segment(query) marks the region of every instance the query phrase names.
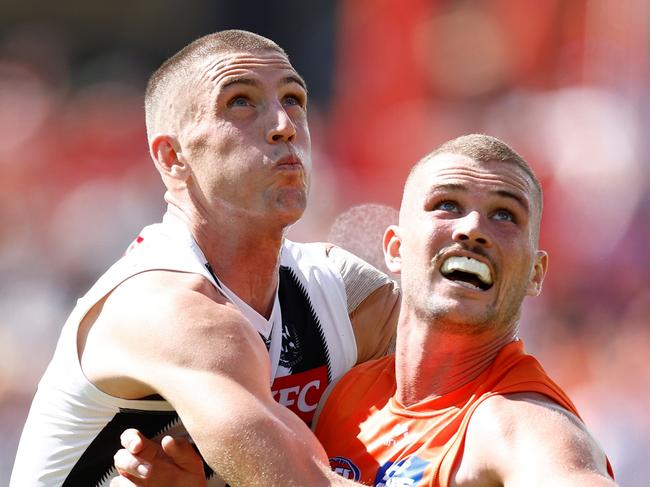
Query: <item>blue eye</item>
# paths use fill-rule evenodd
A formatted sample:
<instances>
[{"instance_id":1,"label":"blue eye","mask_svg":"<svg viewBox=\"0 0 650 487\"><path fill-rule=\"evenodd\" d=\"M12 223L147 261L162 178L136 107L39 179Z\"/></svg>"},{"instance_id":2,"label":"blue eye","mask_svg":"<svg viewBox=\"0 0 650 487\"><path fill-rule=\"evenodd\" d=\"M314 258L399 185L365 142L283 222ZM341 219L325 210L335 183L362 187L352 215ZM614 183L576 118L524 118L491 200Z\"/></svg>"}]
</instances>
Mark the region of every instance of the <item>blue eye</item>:
<instances>
[{"instance_id":1,"label":"blue eye","mask_svg":"<svg viewBox=\"0 0 650 487\"><path fill-rule=\"evenodd\" d=\"M502 209L497 211L493 214L493 218L496 220L503 221L508 221L515 222L515 218L513 214L509 211L505 210Z\"/></svg>"},{"instance_id":2,"label":"blue eye","mask_svg":"<svg viewBox=\"0 0 650 487\"><path fill-rule=\"evenodd\" d=\"M436 205L434 209L449 212L453 212L458 210L458 206L455 202L448 200L440 202Z\"/></svg>"},{"instance_id":3,"label":"blue eye","mask_svg":"<svg viewBox=\"0 0 650 487\"><path fill-rule=\"evenodd\" d=\"M234 107L246 107L251 105L249 100L247 97L241 96L237 96L235 97L228 102L229 106Z\"/></svg>"},{"instance_id":4,"label":"blue eye","mask_svg":"<svg viewBox=\"0 0 650 487\"><path fill-rule=\"evenodd\" d=\"M303 102L301 97L294 95L288 95L283 98L283 101L285 105L294 106L303 106Z\"/></svg>"}]
</instances>

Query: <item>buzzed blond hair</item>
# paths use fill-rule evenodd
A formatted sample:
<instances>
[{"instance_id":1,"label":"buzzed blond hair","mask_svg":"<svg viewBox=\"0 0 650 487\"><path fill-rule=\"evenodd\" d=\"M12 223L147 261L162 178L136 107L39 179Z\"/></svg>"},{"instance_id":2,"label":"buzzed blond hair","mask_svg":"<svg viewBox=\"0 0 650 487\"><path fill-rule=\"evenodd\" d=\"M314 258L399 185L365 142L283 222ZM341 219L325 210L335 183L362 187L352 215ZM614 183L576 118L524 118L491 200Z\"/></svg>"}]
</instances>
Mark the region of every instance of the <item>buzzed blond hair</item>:
<instances>
[{"instance_id":1,"label":"buzzed blond hair","mask_svg":"<svg viewBox=\"0 0 650 487\"><path fill-rule=\"evenodd\" d=\"M145 120L148 136L151 137L153 132L161 129L170 131L170 127L160 127L161 121L176 117L179 121L185 114L168 112L178 112L185 100L183 96L194 78L201 62L217 54L244 52L274 51L289 60L285 51L273 41L257 34L241 30L225 30L204 36L192 42L164 62L151 76L148 82L145 94Z\"/></svg>"}]
</instances>

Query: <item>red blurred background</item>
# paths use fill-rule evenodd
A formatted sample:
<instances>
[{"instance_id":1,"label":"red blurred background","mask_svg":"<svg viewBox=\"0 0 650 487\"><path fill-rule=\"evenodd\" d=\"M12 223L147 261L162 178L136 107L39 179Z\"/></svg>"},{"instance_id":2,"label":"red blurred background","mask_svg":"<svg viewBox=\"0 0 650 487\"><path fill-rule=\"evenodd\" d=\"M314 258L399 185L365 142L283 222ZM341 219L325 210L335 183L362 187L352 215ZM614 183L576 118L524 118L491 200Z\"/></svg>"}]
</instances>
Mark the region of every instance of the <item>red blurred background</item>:
<instances>
[{"instance_id":1,"label":"red blurred background","mask_svg":"<svg viewBox=\"0 0 650 487\"><path fill-rule=\"evenodd\" d=\"M483 0L351 0L302 2L141 0L105 2L9 0L0 5L0 437L0 484L8 480L19 436L36 384L51 356L60 328L76 300L109 264L118 258L141 226L161 219L163 187L148 159L142 111L144 86L149 73L176 50L200 35L225 28L245 28L271 37L285 48L310 87L310 117L314 147L314 181L308 213L289 233L296 240L324 240L337 214L366 201L396 207L409 166L441 142L464 133L483 132L505 139L531 163L545 186L545 208L541 244L550 253L550 270L542 297L527 301L521 328L527 346L574 399L586 422L610 457L621 486L645 486L650 475L647 454L650 450L650 325L650 211L649 116L650 4L644 0L617 2L602 0ZM379 240L368 255L375 258L380 252Z\"/></svg>"}]
</instances>

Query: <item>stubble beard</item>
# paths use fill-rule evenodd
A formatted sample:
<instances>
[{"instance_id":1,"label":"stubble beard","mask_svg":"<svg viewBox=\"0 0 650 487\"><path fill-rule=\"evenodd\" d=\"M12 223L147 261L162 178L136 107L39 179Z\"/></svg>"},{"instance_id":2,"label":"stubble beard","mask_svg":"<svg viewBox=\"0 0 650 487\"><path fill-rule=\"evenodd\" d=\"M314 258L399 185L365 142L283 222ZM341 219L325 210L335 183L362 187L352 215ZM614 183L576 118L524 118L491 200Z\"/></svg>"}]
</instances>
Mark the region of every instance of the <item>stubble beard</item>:
<instances>
[{"instance_id":1,"label":"stubble beard","mask_svg":"<svg viewBox=\"0 0 650 487\"><path fill-rule=\"evenodd\" d=\"M410 307L415 310L415 315L419 320L427 323L438 331L458 335L472 336L479 335L491 330L496 332L509 329L516 329L521 315L521 305L526 294L524 287L517 289L510 289L505 292L506 298L500 310L498 298L483 310L470 314L458 309L459 304L445 301L437 297L434 293L430 293L421 300L410 296L405 299ZM418 293L414 296L421 295L425 293Z\"/></svg>"},{"instance_id":2,"label":"stubble beard","mask_svg":"<svg viewBox=\"0 0 650 487\"><path fill-rule=\"evenodd\" d=\"M305 189L291 188L285 188L272 195L267 202L267 207L281 220L285 227L292 225L298 221L303 215L306 209L307 203L307 193Z\"/></svg>"}]
</instances>

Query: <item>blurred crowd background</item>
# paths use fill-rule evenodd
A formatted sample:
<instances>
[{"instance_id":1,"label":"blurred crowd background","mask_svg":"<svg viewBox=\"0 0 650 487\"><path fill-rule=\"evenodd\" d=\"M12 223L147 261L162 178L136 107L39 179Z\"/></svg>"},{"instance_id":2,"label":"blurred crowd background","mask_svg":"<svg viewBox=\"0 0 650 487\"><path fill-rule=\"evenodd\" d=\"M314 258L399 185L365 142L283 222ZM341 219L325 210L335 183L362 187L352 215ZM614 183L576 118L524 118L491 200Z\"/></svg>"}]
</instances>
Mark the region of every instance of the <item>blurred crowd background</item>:
<instances>
[{"instance_id":1,"label":"blurred crowd background","mask_svg":"<svg viewBox=\"0 0 650 487\"><path fill-rule=\"evenodd\" d=\"M398 208L402 184L410 165L440 142L464 133L483 132L505 139L531 163L545 186L545 208L541 244L550 253L550 269L543 296L527 302L520 331L527 345L574 400L593 433L609 455L621 486L645 487L650 477L650 244L650 3L646 0L312 0L156 0L72 1L4 0L0 6L0 439L0 485L7 484L17 443L36 384L52 354L59 331L74 302L123 251L143 225L159 220L164 210L162 185L148 158L143 118L143 91L148 76L164 59L198 36L225 28L244 28L268 36L283 46L308 82L315 168L309 211L289 236L302 241L326 239L335 216L351 207L369 202ZM379 241L363 246L372 256L380 252Z\"/></svg>"}]
</instances>

